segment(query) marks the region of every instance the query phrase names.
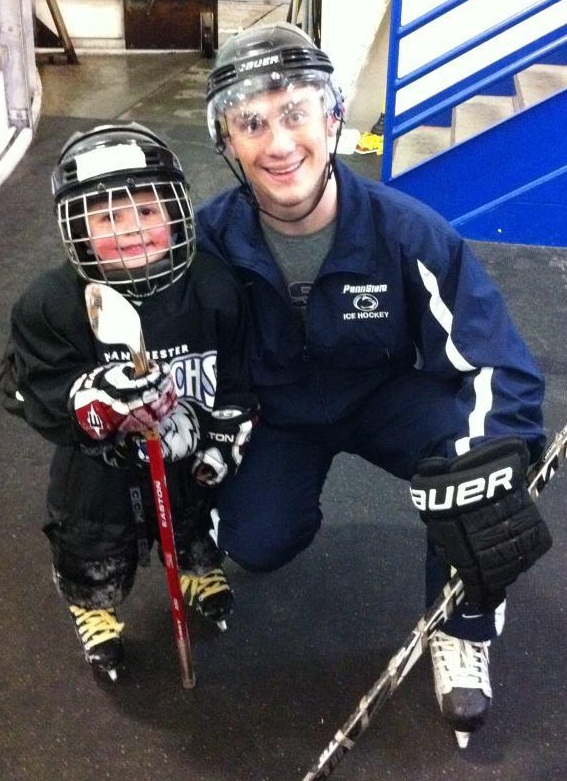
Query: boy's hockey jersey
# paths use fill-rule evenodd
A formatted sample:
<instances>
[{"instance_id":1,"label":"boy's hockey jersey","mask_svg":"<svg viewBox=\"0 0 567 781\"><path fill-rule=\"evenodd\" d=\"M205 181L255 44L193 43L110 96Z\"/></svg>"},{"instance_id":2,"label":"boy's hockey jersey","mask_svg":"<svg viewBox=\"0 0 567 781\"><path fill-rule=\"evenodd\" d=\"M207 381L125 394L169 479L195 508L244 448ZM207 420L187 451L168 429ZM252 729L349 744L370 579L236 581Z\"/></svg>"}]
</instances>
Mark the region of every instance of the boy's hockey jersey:
<instances>
[{"instance_id":1,"label":"boy's hockey jersey","mask_svg":"<svg viewBox=\"0 0 567 781\"><path fill-rule=\"evenodd\" d=\"M84 295L85 282L66 264L58 268L47 271L32 283L13 307L10 340L3 370L2 387L3 403L10 411L22 415L31 426L49 441L59 445L69 445L83 440L68 411L69 392L76 378L103 363L130 361L131 356L117 333L117 345L99 344L92 333L86 311ZM149 359L160 363L167 362L171 367L179 396L191 401L199 418L204 422L212 410L224 406L250 406L246 344L245 303L238 283L224 262L198 252L187 274L170 287L135 304L140 314L142 331Z\"/></svg>"}]
</instances>

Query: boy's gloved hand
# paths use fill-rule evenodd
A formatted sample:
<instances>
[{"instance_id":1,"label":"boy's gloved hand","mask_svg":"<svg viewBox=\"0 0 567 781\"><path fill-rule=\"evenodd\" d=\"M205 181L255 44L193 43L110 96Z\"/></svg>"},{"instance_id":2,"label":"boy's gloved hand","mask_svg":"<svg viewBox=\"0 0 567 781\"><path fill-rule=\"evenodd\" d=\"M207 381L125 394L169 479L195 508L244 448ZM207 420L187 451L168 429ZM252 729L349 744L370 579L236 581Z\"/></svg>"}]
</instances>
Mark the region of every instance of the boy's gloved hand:
<instances>
[{"instance_id":1,"label":"boy's gloved hand","mask_svg":"<svg viewBox=\"0 0 567 781\"><path fill-rule=\"evenodd\" d=\"M529 494L526 484L526 473L529 463L528 450L524 440L510 437L490 442L454 459L430 458L421 462L411 484L412 499L427 527L428 534L442 558L456 569L464 584L466 598L473 606L483 611L494 609L505 597L505 589L550 548L552 543L549 531Z\"/></svg>"},{"instance_id":2,"label":"boy's gloved hand","mask_svg":"<svg viewBox=\"0 0 567 781\"><path fill-rule=\"evenodd\" d=\"M69 408L72 415L84 432L93 440L103 440L118 432L126 434L135 433L143 434L157 422L171 413L177 404L177 396L169 365L152 363L149 374L143 377L136 377L133 363L125 362L102 366L80 376L72 386L69 398Z\"/></svg>"},{"instance_id":3,"label":"boy's gloved hand","mask_svg":"<svg viewBox=\"0 0 567 781\"><path fill-rule=\"evenodd\" d=\"M257 409L248 409L237 407L225 407L212 412L208 430L205 432L201 446L195 455L195 461L193 467L193 473L197 482L202 485L213 486L218 485L223 479L236 473L241 463L243 455L243 450L249 440L256 419Z\"/></svg>"}]
</instances>

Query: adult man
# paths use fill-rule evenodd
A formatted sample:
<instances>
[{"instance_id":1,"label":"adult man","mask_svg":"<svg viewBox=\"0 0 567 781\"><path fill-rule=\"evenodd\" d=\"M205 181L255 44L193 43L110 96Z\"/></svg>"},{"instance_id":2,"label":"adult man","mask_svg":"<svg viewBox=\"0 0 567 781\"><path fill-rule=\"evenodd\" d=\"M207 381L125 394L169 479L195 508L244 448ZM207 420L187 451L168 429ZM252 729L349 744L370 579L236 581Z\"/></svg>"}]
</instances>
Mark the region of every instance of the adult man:
<instances>
[{"instance_id":1,"label":"adult man","mask_svg":"<svg viewBox=\"0 0 567 781\"><path fill-rule=\"evenodd\" d=\"M332 62L298 28L280 23L266 28L253 28L229 40L220 52L207 86L209 128L216 148L225 158L242 184L198 209L197 234L201 247L230 261L247 288L253 324L251 364L254 387L260 398L261 420L254 432L243 468L220 497L218 545L243 566L260 571L282 566L310 544L321 524L320 492L335 454L351 452L412 483L412 497L428 527L427 600L431 602L455 565L464 580L468 604L431 641L436 692L442 712L458 733L472 731L483 723L491 701L488 644L502 628L505 587L550 546L549 533L525 490L525 470L544 445L541 414L544 381L511 321L499 292L465 243L441 217L413 199L356 175L334 158L343 116L343 98L332 82Z\"/></svg>"}]
</instances>

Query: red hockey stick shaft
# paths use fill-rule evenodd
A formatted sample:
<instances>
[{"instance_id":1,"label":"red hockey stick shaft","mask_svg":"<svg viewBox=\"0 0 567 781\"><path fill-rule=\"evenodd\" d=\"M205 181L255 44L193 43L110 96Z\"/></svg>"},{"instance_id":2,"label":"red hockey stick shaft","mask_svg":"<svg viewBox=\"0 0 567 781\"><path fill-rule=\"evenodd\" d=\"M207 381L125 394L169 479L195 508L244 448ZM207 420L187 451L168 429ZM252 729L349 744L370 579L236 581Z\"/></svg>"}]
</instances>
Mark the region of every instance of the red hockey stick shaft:
<instances>
[{"instance_id":1,"label":"red hockey stick shaft","mask_svg":"<svg viewBox=\"0 0 567 781\"><path fill-rule=\"evenodd\" d=\"M183 597L180 581L175 542L173 532L171 510L159 435L155 429L147 432L146 437L156 512L159 529L174 627L175 636L181 669L182 684L184 688L193 688L195 684L195 676Z\"/></svg>"},{"instance_id":2,"label":"red hockey stick shaft","mask_svg":"<svg viewBox=\"0 0 567 781\"><path fill-rule=\"evenodd\" d=\"M196 681L184 602L181 588L170 503L166 480L165 467L157 425L145 432L156 513L157 517L174 628L175 637L181 671L182 687L193 688ZM136 373L139 377L147 374L149 367L142 336L140 336L141 348L139 352L131 351Z\"/></svg>"}]
</instances>

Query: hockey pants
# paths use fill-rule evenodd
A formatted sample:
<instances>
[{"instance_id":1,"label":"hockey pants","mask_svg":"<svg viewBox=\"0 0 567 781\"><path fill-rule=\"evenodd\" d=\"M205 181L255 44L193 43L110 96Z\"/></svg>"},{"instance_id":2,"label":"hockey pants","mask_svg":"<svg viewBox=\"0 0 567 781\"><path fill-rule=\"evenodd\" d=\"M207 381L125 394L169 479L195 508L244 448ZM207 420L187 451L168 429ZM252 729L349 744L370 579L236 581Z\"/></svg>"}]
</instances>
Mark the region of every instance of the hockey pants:
<instances>
[{"instance_id":1,"label":"hockey pants","mask_svg":"<svg viewBox=\"0 0 567 781\"><path fill-rule=\"evenodd\" d=\"M141 557L159 537L148 468L127 470L110 467L84 455L74 447L58 447L52 460L47 502L48 521L44 529L52 547L54 574L58 590L68 602L87 608L107 608L120 603L130 593ZM178 560L181 569L196 572L206 571L219 564L222 558L209 536L209 510L214 494L210 489L200 489L192 478L190 460L166 465L166 471Z\"/></svg>"},{"instance_id":2,"label":"hockey pants","mask_svg":"<svg viewBox=\"0 0 567 781\"><path fill-rule=\"evenodd\" d=\"M322 522L320 495L334 457L341 452L355 454L398 477L408 481L415 473L418 461L432 455L455 457L455 452L446 453L446 443L453 441L464 428L455 399L459 387L420 372L399 377L378 389L361 408L336 423L281 429L261 421L254 431L239 472L227 485L220 488L219 508L218 546L238 563L251 571L270 571L284 565L311 544ZM466 616L467 606L463 605L446 625L445 630L455 636L477 641L486 640L500 633L503 623L503 608L494 613ZM449 569L428 545L425 578L427 605L431 604L450 575ZM408 487L407 504L409 513L411 506Z\"/></svg>"}]
</instances>

